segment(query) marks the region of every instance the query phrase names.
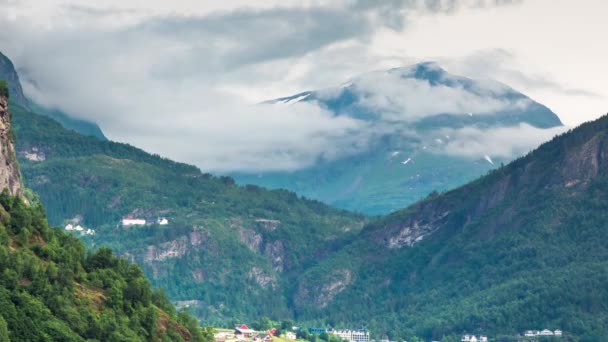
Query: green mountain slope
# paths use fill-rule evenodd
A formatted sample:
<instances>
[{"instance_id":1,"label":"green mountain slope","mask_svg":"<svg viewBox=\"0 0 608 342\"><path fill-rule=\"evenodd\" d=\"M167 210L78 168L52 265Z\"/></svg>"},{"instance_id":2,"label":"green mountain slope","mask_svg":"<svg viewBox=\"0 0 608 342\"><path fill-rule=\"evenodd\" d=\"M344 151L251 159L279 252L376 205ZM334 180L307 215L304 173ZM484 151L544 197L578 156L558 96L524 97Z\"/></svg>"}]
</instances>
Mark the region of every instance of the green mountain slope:
<instances>
[{"instance_id":1,"label":"green mountain slope","mask_svg":"<svg viewBox=\"0 0 608 342\"><path fill-rule=\"evenodd\" d=\"M175 310L163 293L150 290L150 284L139 267L112 255L109 249L100 249L95 254L87 253L81 241L57 228L48 227L42 206L38 203L28 206L20 199L3 193L0 197L0 310L0 340L5 341L174 341L203 341L197 322L185 314L176 315Z\"/></svg>"},{"instance_id":2,"label":"green mountain slope","mask_svg":"<svg viewBox=\"0 0 608 342\"><path fill-rule=\"evenodd\" d=\"M96 231L95 235L82 237L89 246L96 247L104 245L140 264L155 286L165 288L172 300L191 303L191 309L207 322L224 322L233 318L256 318L262 315L289 317L289 293L294 279L300 272L340 247L352 238L364 224L365 217L329 207L319 202L307 200L285 190L270 191L254 186L237 186L231 178L202 174L197 168L152 155L131 146L84 136L64 128L52 119L32 113L30 109L13 105L13 116L18 155L26 185L38 193L47 210L50 222L62 225L71 222ZM126 216L135 216L153 222L164 216L170 221L168 225L153 224L140 227L123 227L118 223Z\"/></svg>"},{"instance_id":3,"label":"green mountain slope","mask_svg":"<svg viewBox=\"0 0 608 342\"><path fill-rule=\"evenodd\" d=\"M608 115L554 139L522 158L458 189L430 197L406 209L396 212L368 225L354 242L306 272L300 279L294 301L299 320L313 320L323 316L331 325L364 324L380 333L386 332L392 338L403 338L413 333L426 338L440 339L444 336L467 332L514 335L528 329L558 328L571 333L585 341L608 340L608 199Z\"/></svg>"},{"instance_id":4,"label":"green mountain slope","mask_svg":"<svg viewBox=\"0 0 608 342\"><path fill-rule=\"evenodd\" d=\"M86 253L82 242L58 228L49 228L43 207L37 198L22 187L12 139L10 115L7 111L9 90L5 82L0 81L0 142L2 146L0 177L0 214L0 341L206 341L196 321L187 314L176 315L175 309L162 292L152 291L148 281L139 267L114 256L109 249L103 248L94 253Z\"/></svg>"},{"instance_id":5,"label":"green mountain slope","mask_svg":"<svg viewBox=\"0 0 608 342\"><path fill-rule=\"evenodd\" d=\"M194 312L208 323L225 322L232 319L251 319L266 315L280 318L292 316L290 298L295 278L304 270L341 247L359 231L365 222L365 217L329 207L319 202L305 199L285 190L270 191L254 186L237 186L230 177L215 177L200 172L196 167L168 160L128 145L102 140L67 129L48 116L38 115L36 106L25 106L16 101L11 101L17 153L26 184L39 194L52 224L80 226L96 231L94 236L77 233L89 247L110 246L115 252L140 264L155 286L165 288L170 298L181 305L187 303ZM121 219L129 216L144 219L151 223L144 226L124 227L120 225ZM168 219L169 225L155 224L160 217Z\"/></svg>"}]
</instances>

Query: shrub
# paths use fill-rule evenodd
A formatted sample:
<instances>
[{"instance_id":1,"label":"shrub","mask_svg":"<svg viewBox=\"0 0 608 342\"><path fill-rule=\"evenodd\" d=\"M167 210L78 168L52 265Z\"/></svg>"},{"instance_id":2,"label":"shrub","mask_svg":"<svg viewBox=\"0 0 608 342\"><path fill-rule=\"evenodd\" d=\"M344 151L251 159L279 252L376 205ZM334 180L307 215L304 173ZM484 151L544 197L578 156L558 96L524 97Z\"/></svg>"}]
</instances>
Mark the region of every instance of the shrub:
<instances>
[{"instance_id":1,"label":"shrub","mask_svg":"<svg viewBox=\"0 0 608 342\"><path fill-rule=\"evenodd\" d=\"M0 80L0 97L4 97L8 98L9 96L9 92L8 83L4 80Z\"/></svg>"}]
</instances>

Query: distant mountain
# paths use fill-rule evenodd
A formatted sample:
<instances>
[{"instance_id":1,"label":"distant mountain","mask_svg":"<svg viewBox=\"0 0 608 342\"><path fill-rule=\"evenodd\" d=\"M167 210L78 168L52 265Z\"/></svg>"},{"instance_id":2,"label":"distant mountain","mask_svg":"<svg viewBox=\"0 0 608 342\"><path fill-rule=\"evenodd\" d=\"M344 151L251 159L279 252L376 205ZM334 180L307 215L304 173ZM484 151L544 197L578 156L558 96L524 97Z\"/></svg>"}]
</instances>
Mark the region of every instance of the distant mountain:
<instances>
[{"instance_id":1,"label":"distant mountain","mask_svg":"<svg viewBox=\"0 0 608 342\"><path fill-rule=\"evenodd\" d=\"M608 195L608 115L555 138L522 158L458 189L428 197L406 209L398 211L369 224L352 243L307 271L299 280L294 298L296 314L302 320L314 320L321 316L335 326L363 324L396 340L416 335L435 340L456 340L465 332L495 336L510 335L514 339L517 333L532 329L560 329L568 332L572 341L608 341Z\"/></svg>"},{"instance_id":2,"label":"distant mountain","mask_svg":"<svg viewBox=\"0 0 608 342\"><path fill-rule=\"evenodd\" d=\"M458 154L468 148L466 139L461 136L473 129L482 132L493 129L520 127L526 125L541 129L557 127L562 125L559 119L551 110L509 87L495 81L471 79L450 74L434 63L428 62L406 67L364 74L339 87L315 91L309 91L267 102L290 110L290 106L304 102L314 104L338 116L347 116L367 122L372 138L368 149L358 154L332 160L320 159L314 166L293 172L274 172L240 173L233 175L238 182L255 184L272 188L285 188L339 207L371 214L384 214L410 204L434 191L442 191L465 183L512 159L488 147L485 152Z\"/></svg>"},{"instance_id":3,"label":"distant mountain","mask_svg":"<svg viewBox=\"0 0 608 342\"><path fill-rule=\"evenodd\" d=\"M52 118L64 127L88 136L93 136L102 140L106 140L106 138L97 124L84 120L76 119L65 113L59 110L55 109L46 108L32 101L25 96L23 92L19 77L11 60L0 52L0 79L6 80L10 84L11 102L17 105L25 108L32 109L38 114L47 116Z\"/></svg>"}]
</instances>

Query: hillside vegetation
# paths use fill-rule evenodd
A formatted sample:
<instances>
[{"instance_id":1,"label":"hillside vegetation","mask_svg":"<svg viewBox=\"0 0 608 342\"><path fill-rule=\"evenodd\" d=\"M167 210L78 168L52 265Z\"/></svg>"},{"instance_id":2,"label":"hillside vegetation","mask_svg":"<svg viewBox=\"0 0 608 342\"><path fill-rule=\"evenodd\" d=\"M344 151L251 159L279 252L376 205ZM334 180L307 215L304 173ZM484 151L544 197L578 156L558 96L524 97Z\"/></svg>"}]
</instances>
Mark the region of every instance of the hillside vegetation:
<instances>
[{"instance_id":1,"label":"hillside vegetation","mask_svg":"<svg viewBox=\"0 0 608 342\"><path fill-rule=\"evenodd\" d=\"M26 108L12 105L17 152L26 185L38 193L47 210L50 223L63 226L70 221L95 230L96 235L83 237L86 244L94 248L106 246L140 264L155 286L165 288L172 300L192 303L191 309L208 323L219 323L234 319L253 319L263 315L290 317L289 290L298 274L347 242L362 228L366 218L313 201L284 190L269 191L256 186L238 186L230 177L217 177L201 173L196 167L171 161L127 145L84 136L66 129L50 118L38 115ZM142 227L123 228L119 223L126 216L141 217L153 223L160 217L166 217L170 223L165 226L153 224Z\"/></svg>"},{"instance_id":2,"label":"hillside vegetation","mask_svg":"<svg viewBox=\"0 0 608 342\"><path fill-rule=\"evenodd\" d=\"M172 305L161 291L152 291L148 281L139 267L113 255L109 249L103 248L94 253L87 253L81 241L56 228L50 228L47 223L42 205L33 198L28 206L18 197L12 197L5 192L0 195L0 341L156 341L204 341L196 321L183 312L177 315Z\"/></svg>"},{"instance_id":3,"label":"hillside vegetation","mask_svg":"<svg viewBox=\"0 0 608 342\"><path fill-rule=\"evenodd\" d=\"M297 317L301 320L317 320L319 316L332 325L365 325L381 334L386 332L393 340L414 335L436 339L468 332L492 335L512 335L530 329L561 329L584 341L608 340L608 243L608 115L554 139L522 158L456 190L434 195L410 207L382 218L365 227L358 238L339 252L310 269L301 277L295 298Z\"/></svg>"}]
</instances>

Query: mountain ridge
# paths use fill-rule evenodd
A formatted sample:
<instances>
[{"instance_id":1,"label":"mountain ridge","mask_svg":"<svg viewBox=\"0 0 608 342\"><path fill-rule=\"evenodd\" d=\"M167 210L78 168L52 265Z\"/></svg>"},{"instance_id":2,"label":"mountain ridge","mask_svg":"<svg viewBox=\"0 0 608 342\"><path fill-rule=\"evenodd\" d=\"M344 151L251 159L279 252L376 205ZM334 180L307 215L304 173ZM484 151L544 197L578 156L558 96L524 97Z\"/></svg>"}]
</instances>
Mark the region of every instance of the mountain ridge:
<instances>
[{"instance_id":1,"label":"mountain ridge","mask_svg":"<svg viewBox=\"0 0 608 342\"><path fill-rule=\"evenodd\" d=\"M511 335L537 326L560 328L589 341L604 339L608 334L608 328L602 318L608 312L600 307L607 303L608 293L594 290L606 275L608 249L603 242L606 235L605 193L608 188L608 115L552 139L527 155L459 188L431 196L409 207L376 220L365 227L353 242L331 257L307 271L300 280L300 288L316 288L320 297L337 281L332 270L350 273L349 279L323 308L311 306L306 292L300 292L300 305L295 309L300 319L322 316L333 324L362 323L373 315L374 329L387 332L391 338L405 338L414 334L435 339L470 332ZM594 299L584 299L584 291L592 291ZM365 306L367 314L359 313ZM353 311L343 314L346 307Z\"/></svg>"}]
</instances>

